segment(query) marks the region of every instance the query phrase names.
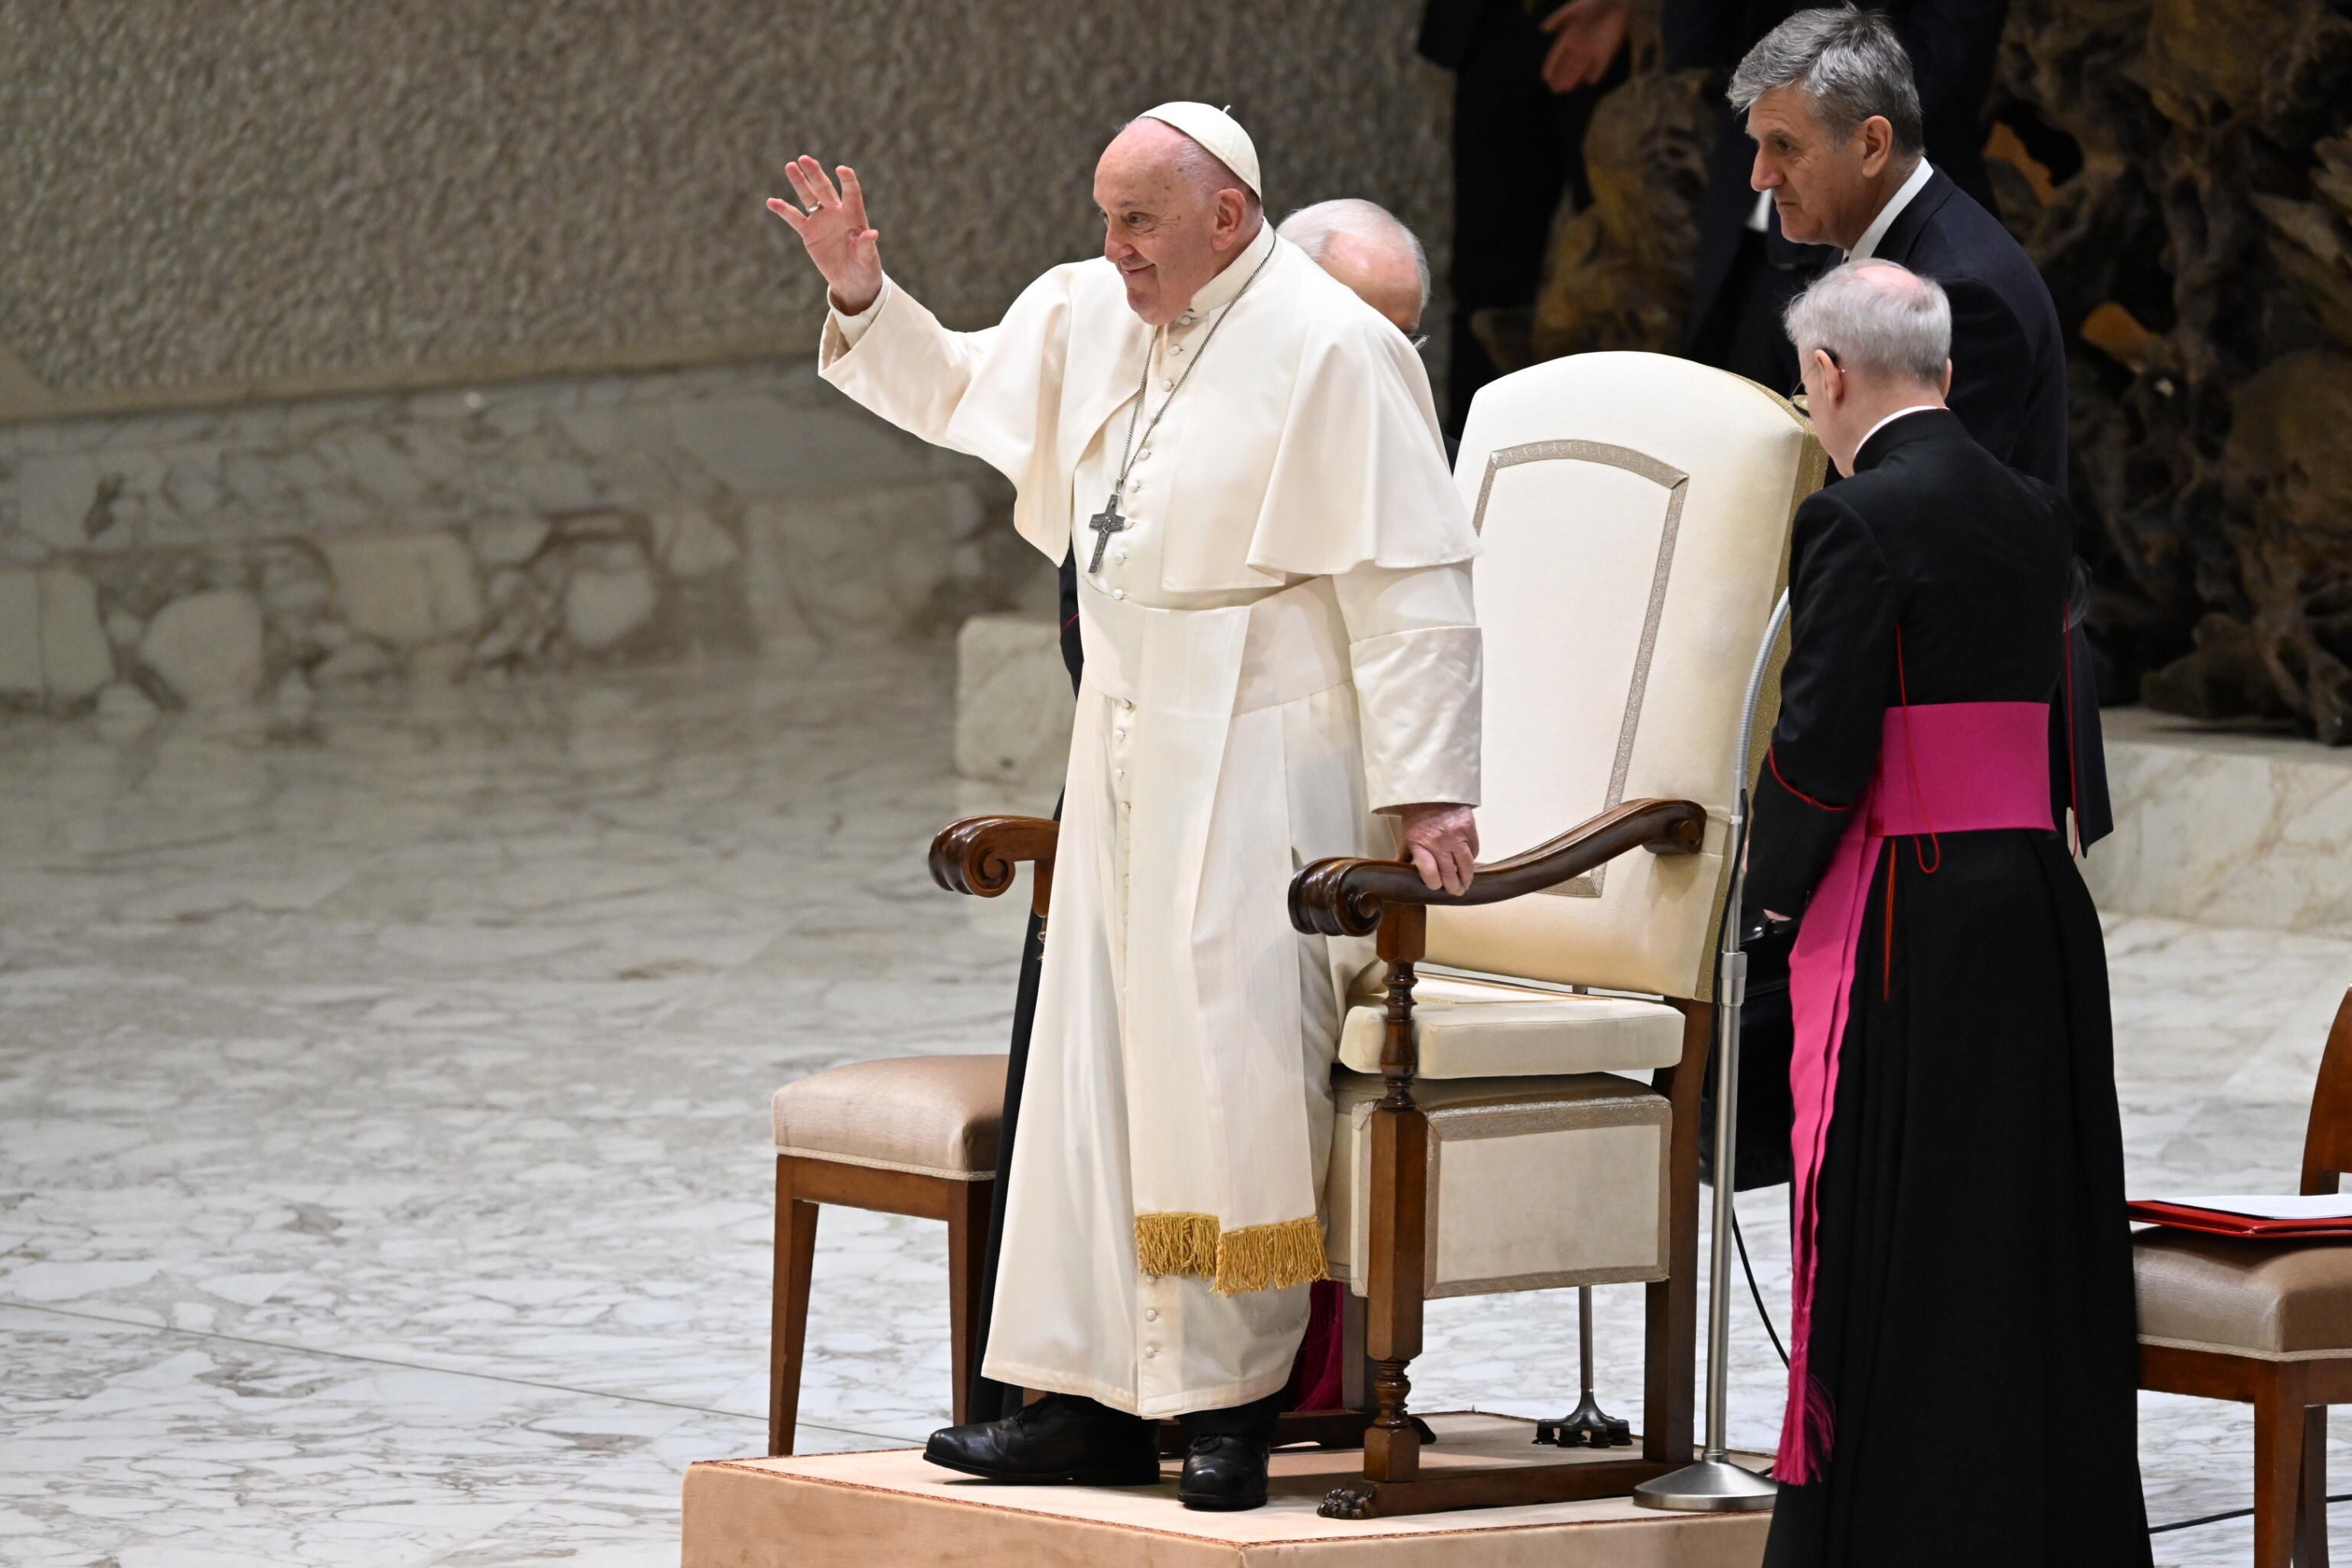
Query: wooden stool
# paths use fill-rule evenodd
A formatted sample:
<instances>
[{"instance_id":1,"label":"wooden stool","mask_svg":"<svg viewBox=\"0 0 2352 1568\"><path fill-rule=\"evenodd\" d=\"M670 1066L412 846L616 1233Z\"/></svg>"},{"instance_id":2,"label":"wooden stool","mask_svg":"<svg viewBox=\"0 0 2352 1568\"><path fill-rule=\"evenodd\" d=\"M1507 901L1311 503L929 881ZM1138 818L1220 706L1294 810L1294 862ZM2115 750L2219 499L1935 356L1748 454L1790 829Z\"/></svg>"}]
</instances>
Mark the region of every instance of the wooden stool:
<instances>
[{"instance_id":1,"label":"wooden stool","mask_svg":"<svg viewBox=\"0 0 2352 1568\"><path fill-rule=\"evenodd\" d=\"M2252 1405L2255 1418L2253 1563L2259 1568L2326 1568L2326 1422L2327 1405L2352 1403L2352 1241L2243 1240L2158 1228L2139 1234L2134 1244L2141 1388ZM2325 1047L2306 1129L2300 1191L2307 1194L2336 1194L2352 1163L2352 991L2347 991Z\"/></svg>"},{"instance_id":2,"label":"wooden stool","mask_svg":"<svg viewBox=\"0 0 2352 1568\"><path fill-rule=\"evenodd\" d=\"M953 1420L966 1420L971 1357L983 1306L978 1292L997 1163L1007 1056L906 1057L853 1064L812 1075L777 1090L772 1103L777 1192L768 1453L793 1453L817 1216L820 1203L948 1222Z\"/></svg>"}]
</instances>

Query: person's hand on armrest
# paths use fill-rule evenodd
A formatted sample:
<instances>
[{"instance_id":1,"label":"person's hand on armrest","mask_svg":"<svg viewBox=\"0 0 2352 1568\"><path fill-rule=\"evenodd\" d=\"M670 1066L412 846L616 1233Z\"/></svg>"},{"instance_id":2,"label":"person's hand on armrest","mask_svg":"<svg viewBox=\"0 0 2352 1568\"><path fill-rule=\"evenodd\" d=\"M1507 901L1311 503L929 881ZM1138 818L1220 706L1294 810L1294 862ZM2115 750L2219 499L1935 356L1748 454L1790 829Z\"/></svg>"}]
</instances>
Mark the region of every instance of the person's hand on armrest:
<instances>
[{"instance_id":1,"label":"person's hand on armrest","mask_svg":"<svg viewBox=\"0 0 2352 1568\"><path fill-rule=\"evenodd\" d=\"M1428 888L1459 895L1467 889L1474 877L1479 845L1473 806L1446 803L1423 803L1395 807L1406 851Z\"/></svg>"}]
</instances>

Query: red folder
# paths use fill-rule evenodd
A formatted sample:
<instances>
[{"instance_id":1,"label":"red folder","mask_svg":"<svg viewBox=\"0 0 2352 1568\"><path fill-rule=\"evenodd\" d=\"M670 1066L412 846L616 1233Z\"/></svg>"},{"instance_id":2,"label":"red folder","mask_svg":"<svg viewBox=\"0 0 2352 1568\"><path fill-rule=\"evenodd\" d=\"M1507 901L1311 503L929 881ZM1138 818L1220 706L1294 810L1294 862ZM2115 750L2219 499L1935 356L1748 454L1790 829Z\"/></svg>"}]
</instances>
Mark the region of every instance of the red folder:
<instances>
[{"instance_id":1,"label":"red folder","mask_svg":"<svg viewBox=\"0 0 2352 1568\"><path fill-rule=\"evenodd\" d=\"M2242 1237L2301 1240L2352 1237L2352 1215L2292 1218L2263 1217L2157 1200L2135 1200L2127 1203L2128 1218L2178 1229Z\"/></svg>"}]
</instances>

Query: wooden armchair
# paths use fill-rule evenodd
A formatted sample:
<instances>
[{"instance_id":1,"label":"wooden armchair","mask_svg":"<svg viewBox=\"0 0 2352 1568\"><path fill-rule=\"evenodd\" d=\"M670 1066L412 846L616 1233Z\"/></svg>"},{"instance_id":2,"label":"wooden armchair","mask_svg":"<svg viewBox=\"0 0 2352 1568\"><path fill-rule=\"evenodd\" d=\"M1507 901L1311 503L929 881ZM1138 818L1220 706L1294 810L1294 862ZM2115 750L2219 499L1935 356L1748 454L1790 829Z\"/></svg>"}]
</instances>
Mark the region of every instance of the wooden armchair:
<instances>
[{"instance_id":1,"label":"wooden armchair","mask_svg":"<svg viewBox=\"0 0 2352 1568\"><path fill-rule=\"evenodd\" d=\"M1349 1011L1340 1050L1342 1118L1326 1191L1333 1271L1366 1298L1374 1405L1362 1476L1326 1499L1327 1516L1361 1517L1617 1495L1691 1460L1695 1410L1700 1095L1716 1026L1717 954L1731 888L1734 779L1753 776L1778 704L1774 681L1751 717L1747 689L1785 575L1790 524L1827 468L1822 449L1784 400L1739 378L1662 356L1605 353L1551 362L1492 383L1474 404L1456 474L1483 538L1475 584L1487 649L1481 837L1496 847L1534 846L1481 868L1465 897L1430 892L1405 865L1344 858L1306 867L1293 881L1290 916L1302 930L1375 935L1389 983ZM1644 1407L1639 1456L1571 1450L1561 1460L1481 1471L1424 1466L1406 1401L1427 1299L1614 1282L1647 1287Z\"/></svg>"},{"instance_id":2,"label":"wooden armchair","mask_svg":"<svg viewBox=\"0 0 2352 1568\"><path fill-rule=\"evenodd\" d=\"M1826 471L1822 451L1785 401L1740 378L1663 355L1602 353L1549 363L1492 383L1475 402L1456 475L1486 545L1475 570L1486 669L1481 837L1490 845L1531 847L1483 868L1464 897L1431 893L1403 861L1318 861L1293 879L1289 915L1302 931L1374 937L1387 970L1349 1003L1339 1044L1335 1136L1324 1201L1331 1275L1350 1287L1369 1368L1343 1416L1287 1421L1281 1440L1364 1441L1365 1473L1325 1500L1326 1515L1355 1518L1621 1494L1691 1459L1696 1383L1698 1104L1715 1025L1716 954L1731 884L1732 779L1759 762L1778 697L1772 687L1751 735L1743 722L1749 675L1784 579L1792 514ZM1406 1407L1425 1299L1617 1282L1648 1287L1644 1416L1639 1458L1574 1449L1561 1461L1484 1469L1420 1465L1426 1433ZM934 841L931 869L943 888L993 896L1011 888L1022 861L1038 864L1034 907L1045 910L1055 834L1051 822L996 816L953 824Z\"/></svg>"}]
</instances>

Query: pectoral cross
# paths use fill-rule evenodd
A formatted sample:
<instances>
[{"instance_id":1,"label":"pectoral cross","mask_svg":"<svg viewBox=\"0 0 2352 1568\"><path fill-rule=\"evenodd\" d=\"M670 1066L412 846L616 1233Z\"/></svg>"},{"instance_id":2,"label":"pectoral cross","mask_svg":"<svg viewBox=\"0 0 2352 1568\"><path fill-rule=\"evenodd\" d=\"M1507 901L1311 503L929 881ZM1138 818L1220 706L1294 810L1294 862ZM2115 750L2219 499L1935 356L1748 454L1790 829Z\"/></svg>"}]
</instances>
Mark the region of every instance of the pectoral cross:
<instances>
[{"instance_id":1,"label":"pectoral cross","mask_svg":"<svg viewBox=\"0 0 2352 1568\"><path fill-rule=\"evenodd\" d=\"M1087 526L1097 533L1097 538L1087 570L1090 576L1098 574L1102 567L1105 552L1111 535L1131 528L1131 521L1122 516L1118 510L1119 494L1114 489L1102 510L1092 517Z\"/></svg>"}]
</instances>

